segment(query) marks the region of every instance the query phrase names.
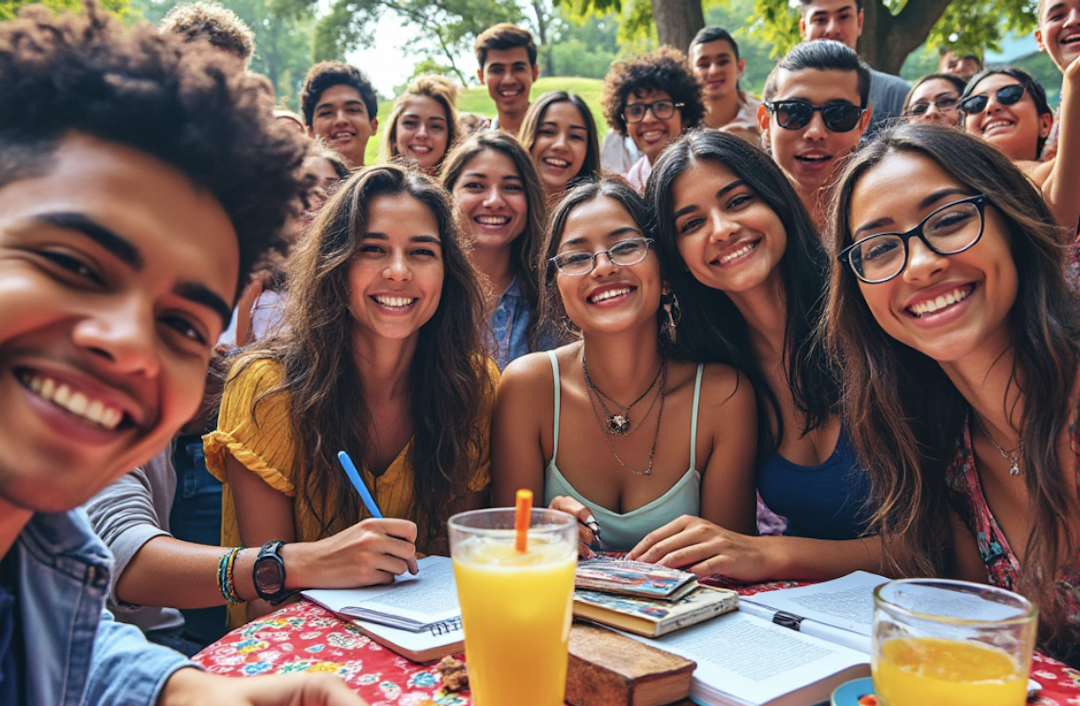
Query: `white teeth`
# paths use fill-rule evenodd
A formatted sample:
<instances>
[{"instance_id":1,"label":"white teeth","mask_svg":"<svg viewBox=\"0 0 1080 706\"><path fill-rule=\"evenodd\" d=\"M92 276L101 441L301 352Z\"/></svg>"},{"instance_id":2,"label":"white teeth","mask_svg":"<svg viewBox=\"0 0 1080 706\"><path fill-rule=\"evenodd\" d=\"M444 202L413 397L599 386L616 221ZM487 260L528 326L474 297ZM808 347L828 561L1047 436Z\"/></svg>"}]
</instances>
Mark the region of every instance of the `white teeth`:
<instances>
[{"instance_id":1,"label":"white teeth","mask_svg":"<svg viewBox=\"0 0 1080 706\"><path fill-rule=\"evenodd\" d=\"M28 388L50 402L83 419L96 425L110 430L115 428L123 419L123 412L116 408L100 400L88 398L86 394L80 391L72 391L68 385L40 375L22 377Z\"/></svg>"},{"instance_id":2,"label":"white teeth","mask_svg":"<svg viewBox=\"0 0 1080 706\"><path fill-rule=\"evenodd\" d=\"M495 226L508 224L511 219L507 216L479 216L474 219L482 225L493 225Z\"/></svg>"},{"instance_id":3,"label":"white teeth","mask_svg":"<svg viewBox=\"0 0 1080 706\"><path fill-rule=\"evenodd\" d=\"M757 243L748 243L734 252L723 256L719 260L721 264L728 262L744 255L752 251L756 247Z\"/></svg>"},{"instance_id":4,"label":"white teeth","mask_svg":"<svg viewBox=\"0 0 1080 706\"><path fill-rule=\"evenodd\" d=\"M570 162L562 159L548 157L543 159L544 163L560 168L564 168L570 166Z\"/></svg>"},{"instance_id":5,"label":"white teeth","mask_svg":"<svg viewBox=\"0 0 1080 706\"><path fill-rule=\"evenodd\" d=\"M425 154L432 151L432 148L425 146L414 145L416 146L410 146L410 150L416 153L423 153Z\"/></svg>"},{"instance_id":6,"label":"white teeth","mask_svg":"<svg viewBox=\"0 0 1080 706\"><path fill-rule=\"evenodd\" d=\"M959 288L939 296L932 300L922 301L908 308L915 316L920 317L936 312L948 306L959 302L967 298L972 291L971 287Z\"/></svg>"},{"instance_id":7,"label":"white teeth","mask_svg":"<svg viewBox=\"0 0 1080 706\"><path fill-rule=\"evenodd\" d=\"M598 303L612 298L630 293L631 289L627 287L627 288L610 289L591 297L591 302Z\"/></svg>"},{"instance_id":8,"label":"white teeth","mask_svg":"<svg viewBox=\"0 0 1080 706\"><path fill-rule=\"evenodd\" d=\"M413 298L395 297L379 295L374 297L377 302L386 307L391 308L403 308L409 306L415 299Z\"/></svg>"},{"instance_id":9,"label":"white teeth","mask_svg":"<svg viewBox=\"0 0 1080 706\"><path fill-rule=\"evenodd\" d=\"M994 121L986 125L983 129L984 133L985 132L998 127L1007 127L1011 125L1011 122L1007 121L999 120L998 121Z\"/></svg>"}]
</instances>

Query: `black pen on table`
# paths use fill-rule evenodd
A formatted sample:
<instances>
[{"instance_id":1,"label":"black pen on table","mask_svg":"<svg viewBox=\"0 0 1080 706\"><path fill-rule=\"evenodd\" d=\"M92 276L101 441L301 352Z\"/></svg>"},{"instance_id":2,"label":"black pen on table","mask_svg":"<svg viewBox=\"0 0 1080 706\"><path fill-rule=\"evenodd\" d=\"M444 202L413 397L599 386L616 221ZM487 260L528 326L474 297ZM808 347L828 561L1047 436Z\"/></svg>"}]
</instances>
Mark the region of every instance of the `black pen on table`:
<instances>
[{"instance_id":1,"label":"black pen on table","mask_svg":"<svg viewBox=\"0 0 1080 706\"><path fill-rule=\"evenodd\" d=\"M338 459L346 474L352 484L358 492L364 505L372 517L378 519L385 519L373 497L360 476L358 471L347 451L342 450L338 452ZM405 541L409 541L399 537L394 537Z\"/></svg>"},{"instance_id":2,"label":"black pen on table","mask_svg":"<svg viewBox=\"0 0 1080 706\"><path fill-rule=\"evenodd\" d=\"M601 529L599 525L592 514L591 514L583 521L579 519L579 523L586 527L593 534L594 540L589 546L594 551L599 551L603 549L603 544L601 536Z\"/></svg>"}]
</instances>

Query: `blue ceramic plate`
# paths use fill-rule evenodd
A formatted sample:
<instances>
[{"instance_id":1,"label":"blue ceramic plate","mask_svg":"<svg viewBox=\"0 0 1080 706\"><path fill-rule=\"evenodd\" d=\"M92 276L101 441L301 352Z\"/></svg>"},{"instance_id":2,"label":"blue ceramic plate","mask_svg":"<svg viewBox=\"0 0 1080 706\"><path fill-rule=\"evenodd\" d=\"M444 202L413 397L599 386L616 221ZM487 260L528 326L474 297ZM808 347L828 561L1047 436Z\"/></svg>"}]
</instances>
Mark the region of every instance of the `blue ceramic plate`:
<instances>
[{"instance_id":1,"label":"blue ceramic plate","mask_svg":"<svg viewBox=\"0 0 1080 706\"><path fill-rule=\"evenodd\" d=\"M833 691L830 702L832 706L865 706L859 703L859 699L865 696L874 696L874 690L871 678L866 677L857 680L846 682Z\"/></svg>"}]
</instances>

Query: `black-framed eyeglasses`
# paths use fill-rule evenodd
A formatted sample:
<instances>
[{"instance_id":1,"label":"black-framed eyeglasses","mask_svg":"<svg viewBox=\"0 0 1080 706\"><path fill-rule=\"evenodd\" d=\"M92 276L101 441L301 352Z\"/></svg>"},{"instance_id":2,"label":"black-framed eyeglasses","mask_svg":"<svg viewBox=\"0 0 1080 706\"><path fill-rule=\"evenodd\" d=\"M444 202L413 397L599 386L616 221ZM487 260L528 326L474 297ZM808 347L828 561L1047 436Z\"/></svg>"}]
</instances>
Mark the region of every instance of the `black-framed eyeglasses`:
<instances>
[{"instance_id":1,"label":"black-framed eyeglasses","mask_svg":"<svg viewBox=\"0 0 1080 706\"><path fill-rule=\"evenodd\" d=\"M594 252L583 250L571 250L560 253L549 259L563 275L580 276L589 274L595 269L597 258L604 253L615 266L629 266L637 264L643 261L647 255L649 248L655 241L650 238L640 237L624 239L607 249Z\"/></svg>"},{"instance_id":2,"label":"black-framed eyeglasses","mask_svg":"<svg viewBox=\"0 0 1080 706\"><path fill-rule=\"evenodd\" d=\"M676 109L680 109L686 106L684 103L677 103L671 100L664 99L648 103L639 103L629 104L624 107L623 116L624 120L628 123L634 123L641 122L645 117L646 112L651 110L654 116L658 120L666 120L671 118L674 114Z\"/></svg>"},{"instance_id":3,"label":"black-framed eyeglasses","mask_svg":"<svg viewBox=\"0 0 1080 706\"><path fill-rule=\"evenodd\" d=\"M865 109L847 101L839 101L820 106L815 105L804 99L791 99L765 102L766 109L773 115L781 128L792 130L802 129L811 121L814 112L821 112L825 126L830 132L844 133L855 129Z\"/></svg>"},{"instance_id":4,"label":"black-framed eyeglasses","mask_svg":"<svg viewBox=\"0 0 1080 706\"><path fill-rule=\"evenodd\" d=\"M930 106L935 106L940 113L952 112L957 106L959 102L959 94L953 93L948 94L941 94L933 99L918 102L910 104L906 111L906 115L911 116L921 116L928 112Z\"/></svg>"},{"instance_id":5,"label":"black-framed eyeglasses","mask_svg":"<svg viewBox=\"0 0 1080 706\"><path fill-rule=\"evenodd\" d=\"M995 94L997 102L1004 106L1014 105L1021 100L1027 90L1025 84L1011 84L997 89ZM959 102L959 110L968 115L978 114L985 110L989 101L989 96L985 94L969 96Z\"/></svg>"},{"instance_id":6,"label":"black-framed eyeglasses","mask_svg":"<svg viewBox=\"0 0 1080 706\"><path fill-rule=\"evenodd\" d=\"M940 255L951 255L965 251L977 243L983 233L985 217L984 213L988 198L984 193L953 202L934 210L915 227L904 233L880 233L861 239L843 250L837 257L840 262L848 265L859 279L870 284L886 282L901 273L907 265L911 238L917 237L931 250Z\"/></svg>"}]
</instances>

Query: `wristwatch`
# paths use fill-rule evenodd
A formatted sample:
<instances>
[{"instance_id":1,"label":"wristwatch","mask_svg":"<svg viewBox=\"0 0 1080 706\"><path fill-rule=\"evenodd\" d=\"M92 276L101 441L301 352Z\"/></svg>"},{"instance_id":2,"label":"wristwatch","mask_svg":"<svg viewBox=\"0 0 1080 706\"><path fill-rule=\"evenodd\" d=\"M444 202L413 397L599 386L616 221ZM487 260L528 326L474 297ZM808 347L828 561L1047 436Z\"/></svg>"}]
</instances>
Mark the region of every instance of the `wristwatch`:
<instances>
[{"instance_id":1,"label":"wristwatch","mask_svg":"<svg viewBox=\"0 0 1080 706\"><path fill-rule=\"evenodd\" d=\"M282 540L274 540L265 544L260 550L254 563L253 574L253 583L260 598L267 601L272 605L279 604L295 592L285 589L286 573L285 564L279 552L286 542Z\"/></svg>"}]
</instances>

